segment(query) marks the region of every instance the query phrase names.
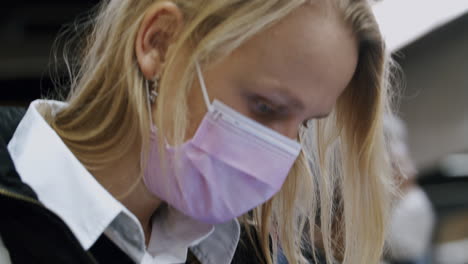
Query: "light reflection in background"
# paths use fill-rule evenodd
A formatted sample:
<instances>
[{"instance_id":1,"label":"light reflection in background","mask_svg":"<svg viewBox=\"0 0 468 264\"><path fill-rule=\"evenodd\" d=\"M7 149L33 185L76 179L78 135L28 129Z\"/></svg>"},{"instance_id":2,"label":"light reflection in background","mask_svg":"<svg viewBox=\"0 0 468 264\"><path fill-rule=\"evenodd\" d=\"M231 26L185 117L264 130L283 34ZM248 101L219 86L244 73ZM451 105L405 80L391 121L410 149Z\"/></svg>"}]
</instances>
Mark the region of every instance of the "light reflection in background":
<instances>
[{"instance_id":1,"label":"light reflection in background","mask_svg":"<svg viewBox=\"0 0 468 264\"><path fill-rule=\"evenodd\" d=\"M446 1L434 0L384 0L377 3L372 7L387 43L388 48L395 51L400 49L431 31L459 17L468 12L468 0L450 0Z\"/></svg>"}]
</instances>

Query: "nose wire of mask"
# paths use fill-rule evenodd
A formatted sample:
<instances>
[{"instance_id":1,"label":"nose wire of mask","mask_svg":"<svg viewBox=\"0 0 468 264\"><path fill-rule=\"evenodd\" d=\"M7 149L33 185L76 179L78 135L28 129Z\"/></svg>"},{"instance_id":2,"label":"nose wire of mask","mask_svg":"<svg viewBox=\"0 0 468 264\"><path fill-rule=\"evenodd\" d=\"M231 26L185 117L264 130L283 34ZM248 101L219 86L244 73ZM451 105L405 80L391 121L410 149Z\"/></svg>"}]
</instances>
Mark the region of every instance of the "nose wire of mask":
<instances>
[{"instance_id":1,"label":"nose wire of mask","mask_svg":"<svg viewBox=\"0 0 468 264\"><path fill-rule=\"evenodd\" d=\"M208 109L208 111L212 111L212 106L210 101L209 98L204 78L199 65L198 61L196 61L195 64L196 69L199 81L203 95L205 103Z\"/></svg>"}]
</instances>

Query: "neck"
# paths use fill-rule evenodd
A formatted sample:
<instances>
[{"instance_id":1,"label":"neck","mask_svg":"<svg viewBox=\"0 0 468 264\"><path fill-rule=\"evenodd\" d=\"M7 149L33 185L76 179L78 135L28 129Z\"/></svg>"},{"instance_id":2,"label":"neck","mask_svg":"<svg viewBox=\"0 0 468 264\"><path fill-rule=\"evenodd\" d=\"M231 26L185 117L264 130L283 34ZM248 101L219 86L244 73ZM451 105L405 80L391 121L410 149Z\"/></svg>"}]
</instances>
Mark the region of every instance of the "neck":
<instances>
[{"instance_id":1,"label":"neck","mask_svg":"<svg viewBox=\"0 0 468 264\"><path fill-rule=\"evenodd\" d=\"M153 196L147 189L141 178L134 189L127 195L123 197L118 197L119 201L137 217L141 224L145 235L146 243L148 244L152 229L152 217L155 211L159 208L162 203L159 199Z\"/></svg>"},{"instance_id":2,"label":"neck","mask_svg":"<svg viewBox=\"0 0 468 264\"><path fill-rule=\"evenodd\" d=\"M141 224L145 235L146 241L148 243L151 232L151 218L154 212L158 209L162 201L150 193L143 182L143 177L139 166L140 162L136 157L140 157L140 154L131 153L131 155L127 155L128 158L124 158L102 170L91 172L98 181L117 199L130 211L137 217Z\"/></svg>"}]
</instances>

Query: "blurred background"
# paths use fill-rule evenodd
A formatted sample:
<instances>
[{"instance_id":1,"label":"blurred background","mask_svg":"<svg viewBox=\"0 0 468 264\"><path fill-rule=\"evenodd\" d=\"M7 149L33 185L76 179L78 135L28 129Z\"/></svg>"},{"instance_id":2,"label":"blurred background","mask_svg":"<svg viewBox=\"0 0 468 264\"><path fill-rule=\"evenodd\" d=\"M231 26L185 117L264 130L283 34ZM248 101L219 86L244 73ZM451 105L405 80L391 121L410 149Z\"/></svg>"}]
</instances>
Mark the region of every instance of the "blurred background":
<instances>
[{"instance_id":1,"label":"blurred background","mask_svg":"<svg viewBox=\"0 0 468 264\"><path fill-rule=\"evenodd\" d=\"M374 4L375 13L393 56L404 71L404 85L399 112L401 120L389 123L399 136L400 144L408 144L401 158L413 166L413 172L402 188L402 202L397 204L391 234L390 250L385 259L386 263L431 263L468 264L468 0L433 1L409 0L383 0ZM18 1L3 8L0 20L0 105L15 105L26 106L34 99L48 96L54 93L54 86L50 78L51 48L62 26L73 23L78 15L83 15L99 1L95 0L43 0L39 1Z\"/></svg>"},{"instance_id":2,"label":"blurred background","mask_svg":"<svg viewBox=\"0 0 468 264\"><path fill-rule=\"evenodd\" d=\"M375 13L393 56L403 69L405 83L399 113L407 132L404 138L408 148L407 158L415 165L415 175L408 180L423 192L419 194L417 188L403 188L403 197L395 211L390 242L394 252L389 254L394 263L433 263L464 264L468 263L468 0L453 1L384 0L374 6Z\"/></svg>"}]
</instances>

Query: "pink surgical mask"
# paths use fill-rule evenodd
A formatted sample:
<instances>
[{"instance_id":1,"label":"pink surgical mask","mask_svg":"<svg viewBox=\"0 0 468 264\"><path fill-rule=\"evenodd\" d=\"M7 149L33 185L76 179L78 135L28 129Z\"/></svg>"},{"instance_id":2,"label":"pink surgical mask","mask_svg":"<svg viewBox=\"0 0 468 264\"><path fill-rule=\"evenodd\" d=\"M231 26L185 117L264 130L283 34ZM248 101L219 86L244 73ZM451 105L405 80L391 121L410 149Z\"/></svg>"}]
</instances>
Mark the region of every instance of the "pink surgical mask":
<instances>
[{"instance_id":1,"label":"pink surgical mask","mask_svg":"<svg viewBox=\"0 0 468 264\"><path fill-rule=\"evenodd\" d=\"M208 110L192 139L175 148L166 144L166 151L162 168L155 128L152 134L151 145L146 170L144 176L145 184L151 192L181 212L195 219L212 224L224 222L237 217L260 205L268 200L279 191L287 176L301 149L299 143L276 132L239 113L216 99L210 104L204 80L198 62L196 68L201 87Z\"/></svg>"}]
</instances>

